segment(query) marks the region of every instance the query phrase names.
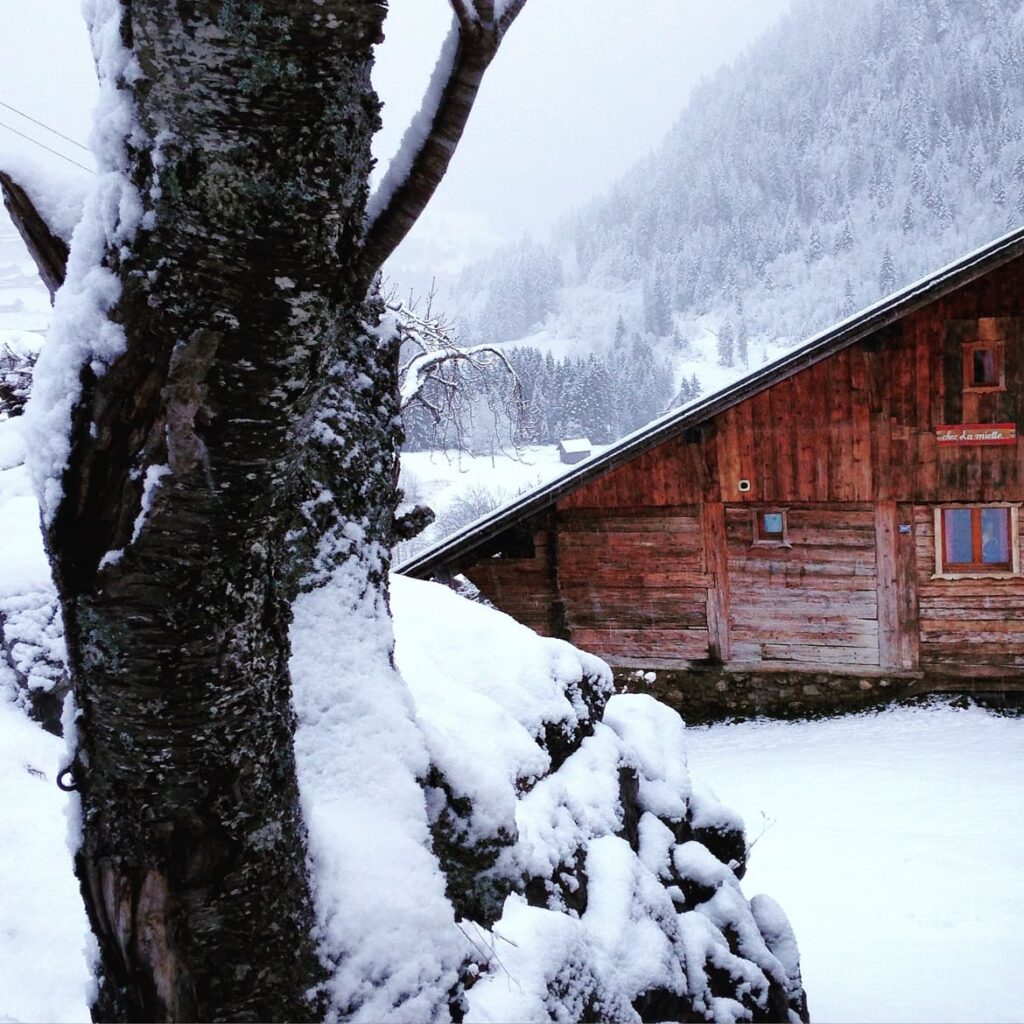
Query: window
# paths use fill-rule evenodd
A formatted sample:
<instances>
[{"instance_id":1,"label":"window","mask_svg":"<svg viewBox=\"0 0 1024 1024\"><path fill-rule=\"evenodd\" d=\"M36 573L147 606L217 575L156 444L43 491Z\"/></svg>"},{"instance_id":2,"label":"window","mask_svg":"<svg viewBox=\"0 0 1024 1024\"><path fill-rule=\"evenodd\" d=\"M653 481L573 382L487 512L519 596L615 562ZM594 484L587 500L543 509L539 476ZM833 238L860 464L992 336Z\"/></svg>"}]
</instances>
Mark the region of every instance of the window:
<instances>
[{"instance_id":1,"label":"window","mask_svg":"<svg viewBox=\"0 0 1024 1024\"><path fill-rule=\"evenodd\" d=\"M936 571L938 575L1016 574L1020 572L1018 533L1018 507L1009 505L959 506L936 509Z\"/></svg>"},{"instance_id":2,"label":"window","mask_svg":"<svg viewBox=\"0 0 1024 1024\"><path fill-rule=\"evenodd\" d=\"M986 340L967 341L963 347L963 382L965 391L1005 391L1005 376L1003 355L1004 349L1002 340Z\"/></svg>"},{"instance_id":3,"label":"window","mask_svg":"<svg viewBox=\"0 0 1024 1024\"><path fill-rule=\"evenodd\" d=\"M767 545L790 546L788 539L786 510L773 508L754 510L753 538L755 544Z\"/></svg>"}]
</instances>

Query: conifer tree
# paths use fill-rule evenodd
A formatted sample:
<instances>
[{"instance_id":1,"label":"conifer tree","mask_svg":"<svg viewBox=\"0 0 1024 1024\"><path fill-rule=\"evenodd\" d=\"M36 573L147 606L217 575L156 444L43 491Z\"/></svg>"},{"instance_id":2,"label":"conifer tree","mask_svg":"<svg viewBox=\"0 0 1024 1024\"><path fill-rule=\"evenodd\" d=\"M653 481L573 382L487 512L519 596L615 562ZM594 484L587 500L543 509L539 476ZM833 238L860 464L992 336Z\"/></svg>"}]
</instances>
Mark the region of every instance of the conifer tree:
<instances>
[{"instance_id":1,"label":"conifer tree","mask_svg":"<svg viewBox=\"0 0 1024 1024\"><path fill-rule=\"evenodd\" d=\"M726 320L721 326L717 336L717 343L716 348L718 365L724 367L732 367L735 361L734 338L731 322Z\"/></svg>"},{"instance_id":2,"label":"conifer tree","mask_svg":"<svg viewBox=\"0 0 1024 1024\"><path fill-rule=\"evenodd\" d=\"M879 273L878 284L880 295L888 295L895 289L897 281L892 251L887 245L883 252Z\"/></svg>"}]
</instances>

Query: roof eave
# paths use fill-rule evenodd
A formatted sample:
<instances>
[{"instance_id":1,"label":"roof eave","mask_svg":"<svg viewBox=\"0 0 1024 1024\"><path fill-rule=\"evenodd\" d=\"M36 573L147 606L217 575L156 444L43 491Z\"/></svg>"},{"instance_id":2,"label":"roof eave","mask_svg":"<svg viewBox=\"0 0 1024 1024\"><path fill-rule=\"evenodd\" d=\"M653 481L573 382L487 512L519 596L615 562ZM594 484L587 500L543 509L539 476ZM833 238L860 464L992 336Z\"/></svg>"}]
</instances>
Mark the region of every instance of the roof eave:
<instances>
[{"instance_id":1,"label":"roof eave","mask_svg":"<svg viewBox=\"0 0 1024 1024\"><path fill-rule=\"evenodd\" d=\"M1024 254L1024 229L1017 229L818 334L793 351L698 402L661 419L624 438L600 454L580 462L571 471L475 521L433 547L403 562L395 571L416 577L428 577L432 571L464 558L514 524L536 514L588 480L596 478L690 428L696 427L754 394L891 325L911 313Z\"/></svg>"}]
</instances>

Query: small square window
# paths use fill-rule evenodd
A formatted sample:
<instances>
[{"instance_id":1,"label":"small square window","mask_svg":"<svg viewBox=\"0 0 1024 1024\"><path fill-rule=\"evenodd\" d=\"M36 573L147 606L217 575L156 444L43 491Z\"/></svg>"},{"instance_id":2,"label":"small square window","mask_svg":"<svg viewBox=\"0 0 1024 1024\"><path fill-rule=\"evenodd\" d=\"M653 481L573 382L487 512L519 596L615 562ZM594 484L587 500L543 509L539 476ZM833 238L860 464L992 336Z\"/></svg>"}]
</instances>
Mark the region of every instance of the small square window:
<instances>
[{"instance_id":1,"label":"small square window","mask_svg":"<svg viewBox=\"0 0 1024 1024\"><path fill-rule=\"evenodd\" d=\"M756 509L754 513L754 544L788 545L786 511L781 509Z\"/></svg>"},{"instance_id":2,"label":"small square window","mask_svg":"<svg viewBox=\"0 0 1024 1024\"><path fill-rule=\"evenodd\" d=\"M964 344L963 353L963 385L965 391L1005 391L1005 379L1002 341L983 340L974 340Z\"/></svg>"},{"instance_id":3,"label":"small square window","mask_svg":"<svg viewBox=\"0 0 1024 1024\"><path fill-rule=\"evenodd\" d=\"M996 352L994 348L975 348L973 352L973 358L971 386L997 386L999 381Z\"/></svg>"},{"instance_id":4,"label":"small square window","mask_svg":"<svg viewBox=\"0 0 1024 1024\"><path fill-rule=\"evenodd\" d=\"M1016 509L1006 506L944 507L937 516L938 535L937 539L938 571L948 573L1017 572L1014 546L1014 535L1017 520Z\"/></svg>"}]
</instances>

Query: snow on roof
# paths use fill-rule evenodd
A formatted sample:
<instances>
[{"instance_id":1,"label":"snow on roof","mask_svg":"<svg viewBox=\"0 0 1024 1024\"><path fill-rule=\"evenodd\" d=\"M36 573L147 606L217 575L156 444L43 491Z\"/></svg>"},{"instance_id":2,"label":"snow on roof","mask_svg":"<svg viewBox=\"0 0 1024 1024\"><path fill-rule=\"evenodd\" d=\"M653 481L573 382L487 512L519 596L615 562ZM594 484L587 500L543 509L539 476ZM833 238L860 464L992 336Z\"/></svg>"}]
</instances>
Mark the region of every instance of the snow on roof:
<instances>
[{"instance_id":1,"label":"snow on roof","mask_svg":"<svg viewBox=\"0 0 1024 1024\"><path fill-rule=\"evenodd\" d=\"M774 384L789 377L1024 254L1024 226L1006 234L805 340L803 344L709 395L658 417L599 453L574 464L568 472L484 516L396 567L395 571L420 578L429 577L433 571L472 551L498 534L551 504L587 481L612 470L688 428L694 427Z\"/></svg>"},{"instance_id":2,"label":"snow on roof","mask_svg":"<svg viewBox=\"0 0 1024 1024\"><path fill-rule=\"evenodd\" d=\"M559 442L559 447L567 454L585 453L590 453L592 446L590 441L587 437L579 438L566 439Z\"/></svg>"}]
</instances>

